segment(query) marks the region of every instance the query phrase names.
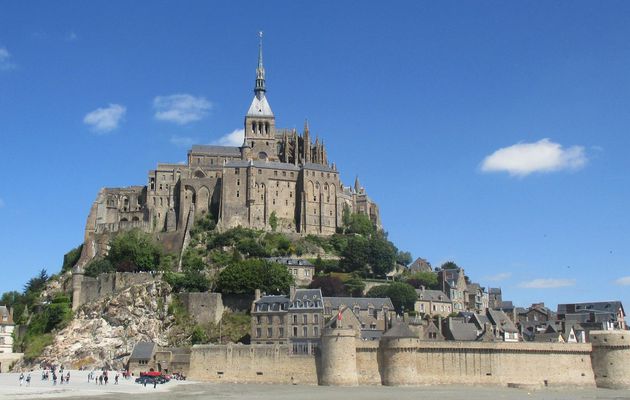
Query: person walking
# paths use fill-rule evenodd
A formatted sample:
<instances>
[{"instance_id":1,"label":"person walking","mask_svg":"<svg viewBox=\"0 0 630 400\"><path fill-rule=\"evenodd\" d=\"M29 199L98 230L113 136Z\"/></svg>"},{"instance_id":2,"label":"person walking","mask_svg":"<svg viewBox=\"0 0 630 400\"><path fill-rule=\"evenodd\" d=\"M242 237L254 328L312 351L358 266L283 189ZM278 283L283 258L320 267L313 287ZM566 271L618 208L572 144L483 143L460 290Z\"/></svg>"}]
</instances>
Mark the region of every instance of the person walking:
<instances>
[{"instance_id":1,"label":"person walking","mask_svg":"<svg viewBox=\"0 0 630 400\"><path fill-rule=\"evenodd\" d=\"M19 385L22 386L23 384L24 378L24 374L22 373L20 373L19 380Z\"/></svg>"},{"instance_id":2,"label":"person walking","mask_svg":"<svg viewBox=\"0 0 630 400\"><path fill-rule=\"evenodd\" d=\"M119 384L118 383L119 377L119 373L117 372L115 376L115 385Z\"/></svg>"},{"instance_id":3,"label":"person walking","mask_svg":"<svg viewBox=\"0 0 630 400\"><path fill-rule=\"evenodd\" d=\"M31 375L30 371L27 375L26 380L26 386L29 387L30 385L31 379Z\"/></svg>"},{"instance_id":4,"label":"person walking","mask_svg":"<svg viewBox=\"0 0 630 400\"><path fill-rule=\"evenodd\" d=\"M66 384L70 383L69 382L70 376L70 372L68 371L66 375Z\"/></svg>"},{"instance_id":5,"label":"person walking","mask_svg":"<svg viewBox=\"0 0 630 400\"><path fill-rule=\"evenodd\" d=\"M56 385L57 383L57 376L55 372L53 371L52 373L53 385Z\"/></svg>"},{"instance_id":6,"label":"person walking","mask_svg":"<svg viewBox=\"0 0 630 400\"><path fill-rule=\"evenodd\" d=\"M107 385L108 381L108 375L106 374L105 373L104 380L105 385Z\"/></svg>"},{"instance_id":7,"label":"person walking","mask_svg":"<svg viewBox=\"0 0 630 400\"><path fill-rule=\"evenodd\" d=\"M102 385L103 383L103 375L100 375L99 378L99 385Z\"/></svg>"}]
</instances>

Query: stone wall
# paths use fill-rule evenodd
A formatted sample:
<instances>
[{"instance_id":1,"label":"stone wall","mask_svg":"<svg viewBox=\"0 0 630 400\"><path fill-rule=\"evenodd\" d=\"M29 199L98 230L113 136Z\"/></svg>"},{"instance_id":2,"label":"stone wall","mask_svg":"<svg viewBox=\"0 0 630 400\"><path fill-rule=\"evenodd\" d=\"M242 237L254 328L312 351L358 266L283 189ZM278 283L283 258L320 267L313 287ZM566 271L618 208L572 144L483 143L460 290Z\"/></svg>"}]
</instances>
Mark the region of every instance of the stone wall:
<instances>
[{"instance_id":1,"label":"stone wall","mask_svg":"<svg viewBox=\"0 0 630 400\"><path fill-rule=\"evenodd\" d=\"M391 339L380 342L366 342L352 338L331 336L322 342L321 356L291 356L287 345L261 345L193 346L190 373L191 379L216 382L263 383L292 383L339 385L397 385L455 384L524 385L566 387L595 387L595 380L590 356L592 348L590 344L442 342L427 342L416 339ZM355 344L356 354L354 358L348 356L348 352L338 346L351 341ZM350 360L356 360L354 369L344 364Z\"/></svg>"},{"instance_id":2,"label":"stone wall","mask_svg":"<svg viewBox=\"0 0 630 400\"><path fill-rule=\"evenodd\" d=\"M156 274L145 272L134 273L120 272L114 273L102 274L97 277L89 277L82 274L73 274L73 310L86 303L97 300L105 296L117 293L124 289L134 285L147 283L161 279L161 274Z\"/></svg>"},{"instance_id":3,"label":"stone wall","mask_svg":"<svg viewBox=\"0 0 630 400\"><path fill-rule=\"evenodd\" d=\"M12 365L23 358L23 353L0 353L0 373L4 373L9 372Z\"/></svg>"},{"instance_id":4,"label":"stone wall","mask_svg":"<svg viewBox=\"0 0 630 400\"><path fill-rule=\"evenodd\" d=\"M592 362L595 373L595 380L598 387L614 389L630 389L630 331L614 330L616 331L590 331L590 338L593 347L592 358Z\"/></svg>"},{"instance_id":5,"label":"stone wall","mask_svg":"<svg viewBox=\"0 0 630 400\"><path fill-rule=\"evenodd\" d=\"M195 345L192 350L189 377L192 380L233 383L264 383L287 384L293 383L317 385L317 375L316 358L312 356L290 355L288 345L253 345L229 344L227 345Z\"/></svg>"},{"instance_id":6,"label":"stone wall","mask_svg":"<svg viewBox=\"0 0 630 400\"><path fill-rule=\"evenodd\" d=\"M211 322L217 324L221 320L224 310L221 293L201 292L195 293L180 293L179 298L184 306L188 314L201 324L205 324Z\"/></svg>"}]
</instances>

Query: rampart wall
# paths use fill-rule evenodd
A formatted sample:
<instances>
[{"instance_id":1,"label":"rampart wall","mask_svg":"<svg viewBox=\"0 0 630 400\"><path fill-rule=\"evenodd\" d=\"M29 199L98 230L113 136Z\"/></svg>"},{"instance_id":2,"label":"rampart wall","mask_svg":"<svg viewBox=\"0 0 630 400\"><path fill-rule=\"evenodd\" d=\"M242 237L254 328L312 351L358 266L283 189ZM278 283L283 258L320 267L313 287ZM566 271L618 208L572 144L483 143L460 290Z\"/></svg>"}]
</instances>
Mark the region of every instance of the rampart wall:
<instances>
[{"instance_id":1,"label":"rampart wall","mask_svg":"<svg viewBox=\"0 0 630 400\"><path fill-rule=\"evenodd\" d=\"M598 387L614 389L630 389L630 331L617 330L619 331L590 331L590 338L593 347L592 358L592 362L595 373L595 380Z\"/></svg>"},{"instance_id":2,"label":"rampart wall","mask_svg":"<svg viewBox=\"0 0 630 400\"><path fill-rule=\"evenodd\" d=\"M286 384L297 383L314 385L318 383L317 376L316 357L303 355L297 356L289 355L289 347L285 345L253 345L230 344L226 345L195 345L192 350L189 374L190 379L204 381L234 383L265 383Z\"/></svg>"},{"instance_id":3,"label":"rampart wall","mask_svg":"<svg viewBox=\"0 0 630 400\"><path fill-rule=\"evenodd\" d=\"M289 383L339 385L393 385L459 384L492 385L523 384L528 385L564 387L595 387L595 381L591 360L591 344L513 343L445 342L422 342L417 339L406 338L375 342L364 342L355 338L356 368L348 368L346 350L336 349L333 353L342 355L344 360L323 357L327 350L323 349L320 356L290 356L288 346L276 345L214 345L194 346L192 351L190 373L191 379L204 381L237 383ZM323 341L322 346L330 343Z\"/></svg>"},{"instance_id":4,"label":"rampart wall","mask_svg":"<svg viewBox=\"0 0 630 400\"><path fill-rule=\"evenodd\" d=\"M126 288L134 285L147 283L161 279L161 275L147 272L129 273L131 272L116 272L114 273L102 274L97 277L89 277L82 274L73 274L73 310L84 304L102 298L102 297L117 293Z\"/></svg>"}]
</instances>

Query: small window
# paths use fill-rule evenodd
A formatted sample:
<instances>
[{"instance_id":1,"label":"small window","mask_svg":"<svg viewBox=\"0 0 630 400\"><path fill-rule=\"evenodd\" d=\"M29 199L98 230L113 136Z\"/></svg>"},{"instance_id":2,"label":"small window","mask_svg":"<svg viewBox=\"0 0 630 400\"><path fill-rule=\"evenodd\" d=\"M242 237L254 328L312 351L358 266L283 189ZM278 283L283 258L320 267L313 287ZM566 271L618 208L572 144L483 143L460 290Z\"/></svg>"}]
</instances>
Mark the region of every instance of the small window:
<instances>
[{"instance_id":1,"label":"small window","mask_svg":"<svg viewBox=\"0 0 630 400\"><path fill-rule=\"evenodd\" d=\"M237 190L236 195L237 198L240 197L240 191L238 191Z\"/></svg>"},{"instance_id":2,"label":"small window","mask_svg":"<svg viewBox=\"0 0 630 400\"><path fill-rule=\"evenodd\" d=\"M240 169L239 168L235 168L235 175L239 175L240 171Z\"/></svg>"},{"instance_id":3,"label":"small window","mask_svg":"<svg viewBox=\"0 0 630 400\"><path fill-rule=\"evenodd\" d=\"M308 322L308 316L309 315L305 314L303 316L303 324L307 324Z\"/></svg>"},{"instance_id":4,"label":"small window","mask_svg":"<svg viewBox=\"0 0 630 400\"><path fill-rule=\"evenodd\" d=\"M280 338L284 337L284 329L283 327L279 327L279 336Z\"/></svg>"},{"instance_id":5,"label":"small window","mask_svg":"<svg viewBox=\"0 0 630 400\"><path fill-rule=\"evenodd\" d=\"M267 316L267 322L268 324L272 324L273 320L273 317L271 316Z\"/></svg>"},{"instance_id":6,"label":"small window","mask_svg":"<svg viewBox=\"0 0 630 400\"><path fill-rule=\"evenodd\" d=\"M262 174L262 170L260 169L258 169L258 173L259 175Z\"/></svg>"},{"instance_id":7,"label":"small window","mask_svg":"<svg viewBox=\"0 0 630 400\"><path fill-rule=\"evenodd\" d=\"M237 185L240 185L240 179L237 179Z\"/></svg>"},{"instance_id":8,"label":"small window","mask_svg":"<svg viewBox=\"0 0 630 400\"><path fill-rule=\"evenodd\" d=\"M278 171L276 170L274 170L274 176L277 176L278 175Z\"/></svg>"},{"instance_id":9,"label":"small window","mask_svg":"<svg viewBox=\"0 0 630 400\"><path fill-rule=\"evenodd\" d=\"M297 315L293 315L293 324L297 324Z\"/></svg>"},{"instance_id":10,"label":"small window","mask_svg":"<svg viewBox=\"0 0 630 400\"><path fill-rule=\"evenodd\" d=\"M308 337L308 327L304 326L303 329L303 335L304 337Z\"/></svg>"},{"instance_id":11,"label":"small window","mask_svg":"<svg viewBox=\"0 0 630 400\"><path fill-rule=\"evenodd\" d=\"M271 327L270 326L267 330L267 337L269 338L273 337L273 328Z\"/></svg>"},{"instance_id":12,"label":"small window","mask_svg":"<svg viewBox=\"0 0 630 400\"><path fill-rule=\"evenodd\" d=\"M313 322L316 324L320 323L319 322L319 316L318 314L314 314L313 317Z\"/></svg>"},{"instance_id":13,"label":"small window","mask_svg":"<svg viewBox=\"0 0 630 400\"><path fill-rule=\"evenodd\" d=\"M286 176L286 171L283 171L282 174L284 176Z\"/></svg>"},{"instance_id":14,"label":"small window","mask_svg":"<svg viewBox=\"0 0 630 400\"><path fill-rule=\"evenodd\" d=\"M315 326L313 329L313 333L315 337L318 337L319 335L319 327Z\"/></svg>"},{"instance_id":15,"label":"small window","mask_svg":"<svg viewBox=\"0 0 630 400\"><path fill-rule=\"evenodd\" d=\"M297 327L293 327L293 336L296 337L298 336L298 329Z\"/></svg>"}]
</instances>

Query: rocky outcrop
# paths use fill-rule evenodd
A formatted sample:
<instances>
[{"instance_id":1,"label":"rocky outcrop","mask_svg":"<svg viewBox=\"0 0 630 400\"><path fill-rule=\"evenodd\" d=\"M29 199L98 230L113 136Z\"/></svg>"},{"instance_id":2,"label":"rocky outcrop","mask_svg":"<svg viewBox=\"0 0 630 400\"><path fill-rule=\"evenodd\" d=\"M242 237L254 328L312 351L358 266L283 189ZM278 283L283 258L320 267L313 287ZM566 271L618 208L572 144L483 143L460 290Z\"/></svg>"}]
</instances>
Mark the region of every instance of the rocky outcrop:
<instances>
[{"instance_id":1,"label":"rocky outcrop","mask_svg":"<svg viewBox=\"0 0 630 400\"><path fill-rule=\"evenodd\" d=\"M136 343L140 341L152 341L161 346L166 346L172 337L170 330L174 327L175 318L168 315L168 306L171 294L171 287L165 281L157 280L148 283L131 286L117 293L84 305L77 310L75 317L66 328L56 333L53 344L45 348L40 357L35 360L33 364L49 364L62 365L72 368L98 368L103 367L122 368Z\"/></svg>"}]
</instances>

